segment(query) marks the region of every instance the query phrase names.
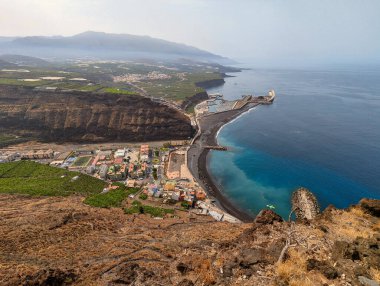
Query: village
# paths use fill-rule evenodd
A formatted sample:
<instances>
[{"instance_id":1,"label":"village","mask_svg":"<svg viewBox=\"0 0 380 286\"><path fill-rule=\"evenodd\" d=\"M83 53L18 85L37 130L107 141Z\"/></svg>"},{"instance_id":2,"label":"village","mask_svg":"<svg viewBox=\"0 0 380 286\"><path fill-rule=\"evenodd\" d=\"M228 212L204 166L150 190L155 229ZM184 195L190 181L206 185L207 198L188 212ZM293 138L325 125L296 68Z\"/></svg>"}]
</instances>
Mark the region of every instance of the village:
<instances>
[{"instance_id":1,"label":"village","mask_svg":"<svg viewBox=\"0 0 380 286\"><path fill-rule=\"evenodd\" d=\"M159 146L155 144L151 146L147 144L135 145L125 144L125 146L120 145L115 148L111 147L93 148L95 146L80 147L76 149L55 151L50 149L29 150L25 151L16 148L0 149L0 163L10 162L20 160L32 160L40 163L89 175L107 182L108 186L101 193L106 193L118 187L116 182L124 184L128 188L138 188L138 193L129 195L128 200L133 201L138 200L145 204L155 206L161 206L188 212L197 215L210 215L216 220L221 221L240 222L236 218L226 213L216 206L213 199L208 197L205 191L196 181L187 167L187 154L188 146L186 141L170 141Z\"/></svg>"}]
</instances>

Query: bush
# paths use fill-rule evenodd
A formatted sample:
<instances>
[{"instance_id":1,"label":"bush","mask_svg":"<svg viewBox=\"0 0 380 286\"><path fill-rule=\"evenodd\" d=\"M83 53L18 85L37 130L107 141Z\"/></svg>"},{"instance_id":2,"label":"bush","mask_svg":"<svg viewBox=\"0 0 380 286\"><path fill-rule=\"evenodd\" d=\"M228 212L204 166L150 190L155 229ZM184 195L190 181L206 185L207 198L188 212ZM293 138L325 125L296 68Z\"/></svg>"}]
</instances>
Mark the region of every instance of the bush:
<instances>
[{"instance_id":1,"label":"bush","mask_svg":"<svg viewBox=\"0 0 380 286\"><path fill-rule=\"evenodd\" d=\"M146 200L148 197L148 195L143 193L144 194L142 194L138 197L143 200Z\"/></svg>"},{"instance_id":2,"label":"bush","mask_svg":"<svg viewBox=\"0 0 380 286\"><path fill-rule=\"evenodd\" d=\"M183 201L181 204L182 207L186 209L189 209L190 208L190 204L186 201Z\"/></svg>"},{"instance_id":3,"label":"bush","mask_svg":"<svg viewBox=\"0 0 380 286\"><path fill-rule=\"evenodd\" d=\"M113 207L120 207L123 201L127 196L127 194L124 189L119 188L119 189L108 191L110 192L97 194L87 197L84 201L84 203L94 207L108 208Z\"/></svg>"}]
</instances>

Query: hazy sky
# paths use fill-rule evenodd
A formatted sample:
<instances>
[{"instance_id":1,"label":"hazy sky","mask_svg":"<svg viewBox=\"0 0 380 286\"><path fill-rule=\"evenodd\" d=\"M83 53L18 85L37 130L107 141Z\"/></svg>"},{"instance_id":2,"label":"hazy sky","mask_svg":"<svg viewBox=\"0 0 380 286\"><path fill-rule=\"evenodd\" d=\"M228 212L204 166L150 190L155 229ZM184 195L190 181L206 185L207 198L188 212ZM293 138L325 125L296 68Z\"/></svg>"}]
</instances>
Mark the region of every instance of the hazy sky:
<instances>
[{"instance_id":1,"label":"hazy sky","mask_svg":"<svg viewBox=\"0 0 380 286\"><path fill-rule=\"evenodd\" d=\"M148 35L191 45L235 59L249 58L260 64L288 64L305 62L310 63L326 62L331 63L358 62L364 64L374 62L380 63L380 0L167 0L0 0L0 36L50 35L73 35L87 30L144 35Z\"/></svg>"}]
</instances>

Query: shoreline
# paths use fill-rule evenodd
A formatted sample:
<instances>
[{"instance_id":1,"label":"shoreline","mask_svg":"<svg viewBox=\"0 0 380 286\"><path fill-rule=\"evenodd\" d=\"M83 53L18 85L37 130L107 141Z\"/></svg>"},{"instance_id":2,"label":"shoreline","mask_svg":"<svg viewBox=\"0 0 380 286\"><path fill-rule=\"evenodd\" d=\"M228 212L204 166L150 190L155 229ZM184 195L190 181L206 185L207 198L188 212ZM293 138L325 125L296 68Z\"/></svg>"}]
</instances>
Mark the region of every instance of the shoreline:
<instances>
[{"instance_id":1,"label":"shoreline","mask_svg":"<svg viewBox=\"0 0 380 286\"><path fill-rule=\"evenodd\" d=\"M204 148L203 146L210 145L217 145L217 136L220 130L227 124L232 122L240 116L251 110L253 108L259 105L257 102L253 104L248 104L242 108L237 110L231 110L220 113L212 114L200 118L198 128L200 128L201 132L199 136L190 147L188 153L188 166L194 177L205 190L209 196L213 197L216 200L215 205L235 217L244 222L251 222L254 218L251 214L235 205L230 199L226 197L221 189L215 183L208 169L208 157L209 149Z\"/></svg>"}]
</instances>

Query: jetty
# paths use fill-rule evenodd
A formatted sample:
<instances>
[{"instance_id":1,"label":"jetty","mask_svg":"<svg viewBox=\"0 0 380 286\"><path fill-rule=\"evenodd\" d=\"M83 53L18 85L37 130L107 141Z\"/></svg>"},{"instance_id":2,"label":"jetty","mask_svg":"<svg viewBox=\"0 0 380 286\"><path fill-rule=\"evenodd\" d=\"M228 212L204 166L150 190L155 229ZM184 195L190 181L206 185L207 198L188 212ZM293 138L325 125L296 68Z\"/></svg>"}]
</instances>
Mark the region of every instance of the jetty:
<instances>
[{"instance_id":1,"label":"jetty","mask_svg":"<svg viewBox=\"0 0 380 286\"><path fill-rule=\"evenodd\" d=\"M213 150L226 151L228 150L227 147L223 146L216 145L216 146L207 145L203 147L206 149Z\"/></svg>"},{"instance_id":2,"label":"jetty","mask_svg":"<svg viewBox=\"0 0 380 286\"><path fill-rule=\"evenodd\" d=\"M239 109L247 105L248 104L264 104L264 105L273 103L274 100L276 95L275 96L275 92L273 89L269 91L267 95L261 95L257 96L251 95L244 95L242 99L237 101L233 107L233 109Z\"/></svg>"}]
</instances>

